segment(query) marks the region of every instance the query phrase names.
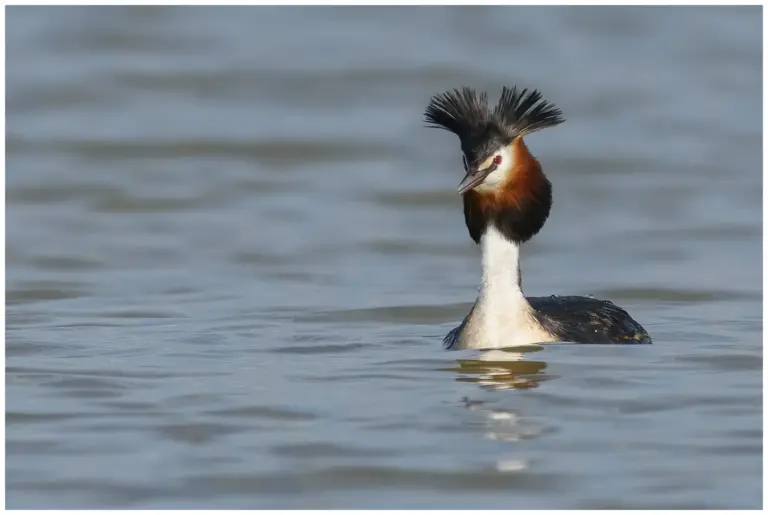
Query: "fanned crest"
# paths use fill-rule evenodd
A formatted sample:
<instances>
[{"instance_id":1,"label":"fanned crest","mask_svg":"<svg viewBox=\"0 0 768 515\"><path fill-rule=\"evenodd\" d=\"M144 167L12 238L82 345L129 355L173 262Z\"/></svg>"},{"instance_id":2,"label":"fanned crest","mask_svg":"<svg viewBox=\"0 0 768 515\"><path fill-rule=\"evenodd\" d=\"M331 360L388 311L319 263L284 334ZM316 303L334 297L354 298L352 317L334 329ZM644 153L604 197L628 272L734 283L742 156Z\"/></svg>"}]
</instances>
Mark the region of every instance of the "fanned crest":
<instances>
[{"instance_id":1,"label":"fanned crest","mask_svg":"<svg viewBox=\"0 0 768 515\"><path fill-rule=\"evenodd\" d=\"M545 128L557 125L564 122L561 110L551 103L542 99L541 93L537 90L529 92L526 88L519 92L515 86L511 89L504 87L498 103L492 116L512 135L518 136L535 132Z\"/></svg>"},{"instance_id":2,"label":"fanned crest","mask_svg":"<svg viewBox=\"0 0 768 515\"><path fill-rule=\"evenodd\" d=\"M486 93L477 94L473 89L465 87L461 90L457 89L433 96L425 112L425 120L431 127L447 130L456 134L463 139L468 136L479 131L489 122L490 114L488 107L488 99Z\"/></svg>"},{"instance_id":3,"label":"fanned crest","mask_svg":"<svg viewBox=\"0 0 768 515\"><path fill-rule=\"evenodd\" d=\"M518 89L515 85L511 88L504 87L498 103L491 112L489 108L487 93L478 94L471 88L456 89L433 96L424 113L428 126L447 130L454 133L464 142L470 141L482 134L486 134L489 130L501 132L510 140L523 135L532 133L564 122L561 110L551 103L542 99L542 95L538 90Z\"/></svg>"}]
</instances>

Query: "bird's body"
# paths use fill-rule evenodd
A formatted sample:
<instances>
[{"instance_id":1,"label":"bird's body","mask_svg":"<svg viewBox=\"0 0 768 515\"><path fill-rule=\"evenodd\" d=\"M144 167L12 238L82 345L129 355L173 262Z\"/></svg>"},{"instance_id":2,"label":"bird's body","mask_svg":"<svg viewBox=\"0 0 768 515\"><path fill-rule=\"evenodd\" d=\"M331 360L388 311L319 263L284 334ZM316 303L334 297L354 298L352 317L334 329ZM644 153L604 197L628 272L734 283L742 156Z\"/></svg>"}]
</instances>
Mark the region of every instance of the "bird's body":
<instances>
[{"instance_id":1,"label":"bird's body","mask_svg":"<svg viewBox=\"0 0 768 515\"><path fill-rule=\"evenodd\" d=\"M522 139L523 135L563 122L560 111L551 104L542 101L539 93L504 88L500 102L493 111L488 109L486 94L476 95L472 90L465 88L434 97L425 114L427 119L433 126L454 132L461 139L466 175L458 189L463 198L465 222L471 238L482 248L482 284L476 302L463 322L444 338L445 347L451 349L489 349L558 341L588 344L650 344L651 337L627 312L609 301L579 296L527 297L523 294L520 267L520 248L539 232L548 217L552 203L552 188L539 163L528 150Z\"/></svg>"},{"instance_id":2,"label":"bird's body","mask_svg":"<svg viewBox=\"0 0 768 515\"><path fill-rule=\"evenodd\" d=\"M526 297L527 302L531 305L533 318L544 331L543 339L536 343L567 342L589 344L651 344L650 337L643 327L633 319L627 312L610 301L581 296L552 296L543 297ZM484 340L481 323L474 327L470 322L475 306L459 326L449 332L443 342L446 349L456 350L472 348L478 348L477 343ZM497 345L501 348L530 343L539 338L530 338L526 332L510 331ZM491 341L481 348L495 348ZM517 338L521 343L515 343Z\"/></svg>"}]
</instances>

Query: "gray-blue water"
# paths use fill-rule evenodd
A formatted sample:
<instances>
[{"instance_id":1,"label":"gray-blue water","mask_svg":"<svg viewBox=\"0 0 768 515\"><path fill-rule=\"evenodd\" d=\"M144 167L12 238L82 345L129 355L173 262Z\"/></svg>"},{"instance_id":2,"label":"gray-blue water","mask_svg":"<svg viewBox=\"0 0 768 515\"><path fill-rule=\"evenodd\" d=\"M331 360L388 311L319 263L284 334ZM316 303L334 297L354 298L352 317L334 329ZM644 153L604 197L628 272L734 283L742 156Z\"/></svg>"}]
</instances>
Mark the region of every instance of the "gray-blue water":
<instances>
[{"instance_id":1,"label":"gray-blue water","mask_svg":"<svg viewBox=\"0 0 768 515\"><path fill-rule=\"evenodd\" d=\"M489 8L39 8L7 9L6 488L8 508L39 508L759 508L762 499L761 196L761 8ZM422 126L422 112L431 94L467 84L497 96L503 84L538 88L564 111L567 123L526 139L555 186L555 205L546 227L523 252L526 294L593 294L619 303L650 331L655 345L602 347L559 345L503 363L479 362L475 353L441 351L441 338L467 313L479 284L479 254L466 233L456 186L463 175L457 138Z\"/></svg>"}]
</instances>

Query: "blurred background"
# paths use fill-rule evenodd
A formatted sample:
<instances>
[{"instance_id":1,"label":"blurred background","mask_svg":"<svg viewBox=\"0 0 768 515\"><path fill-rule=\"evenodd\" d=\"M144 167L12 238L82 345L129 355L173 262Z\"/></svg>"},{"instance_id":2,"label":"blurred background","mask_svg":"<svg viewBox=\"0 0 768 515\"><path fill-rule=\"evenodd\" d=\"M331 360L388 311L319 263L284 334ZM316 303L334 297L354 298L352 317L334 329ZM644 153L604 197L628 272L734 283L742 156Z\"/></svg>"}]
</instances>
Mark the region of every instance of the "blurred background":
<instances>
[{"instance_id":1,"label":"blurred background","mask_svg":"<svg viewBox=\"0 0 768 515\"><path fill-rule=\"evenodd\" d=\"M761 7L578 7L9 7L6 12L6 237L6 496L8 508L759 508L762 496L761 203ZM482 362L470 352L442 352L441 339L469 310L479 284L479 252L466 233L456 187L463 174L457 137L423 127L422 112L432 94L465 85L488 91L494 102L504 84L536 88L563 109L568 122L526 140L554 184L555 204L546 227L523 252L526 294L592 294L621 304L650 331L653 347L554 346L499 363Z\"/></svg>"}]
</instances>

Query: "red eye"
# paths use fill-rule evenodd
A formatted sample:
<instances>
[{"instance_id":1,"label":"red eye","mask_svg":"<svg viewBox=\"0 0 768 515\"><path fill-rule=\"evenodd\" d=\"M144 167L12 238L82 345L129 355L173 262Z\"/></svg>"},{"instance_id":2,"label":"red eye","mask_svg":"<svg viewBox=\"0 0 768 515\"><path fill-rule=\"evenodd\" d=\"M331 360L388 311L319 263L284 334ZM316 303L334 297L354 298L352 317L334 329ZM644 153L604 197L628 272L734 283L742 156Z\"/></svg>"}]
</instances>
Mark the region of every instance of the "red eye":
<instances>
[{"instance_id":1,"label":"red eye","mask_svg":"<svg viewBox=\"0 0 768 515\"><path fill-rule=\"evenodd\" d=\"M500 155L496 155L494 158L493 163L496 165L500 165L502 161L502 156Z\"/></svg>"}]
</instances>

